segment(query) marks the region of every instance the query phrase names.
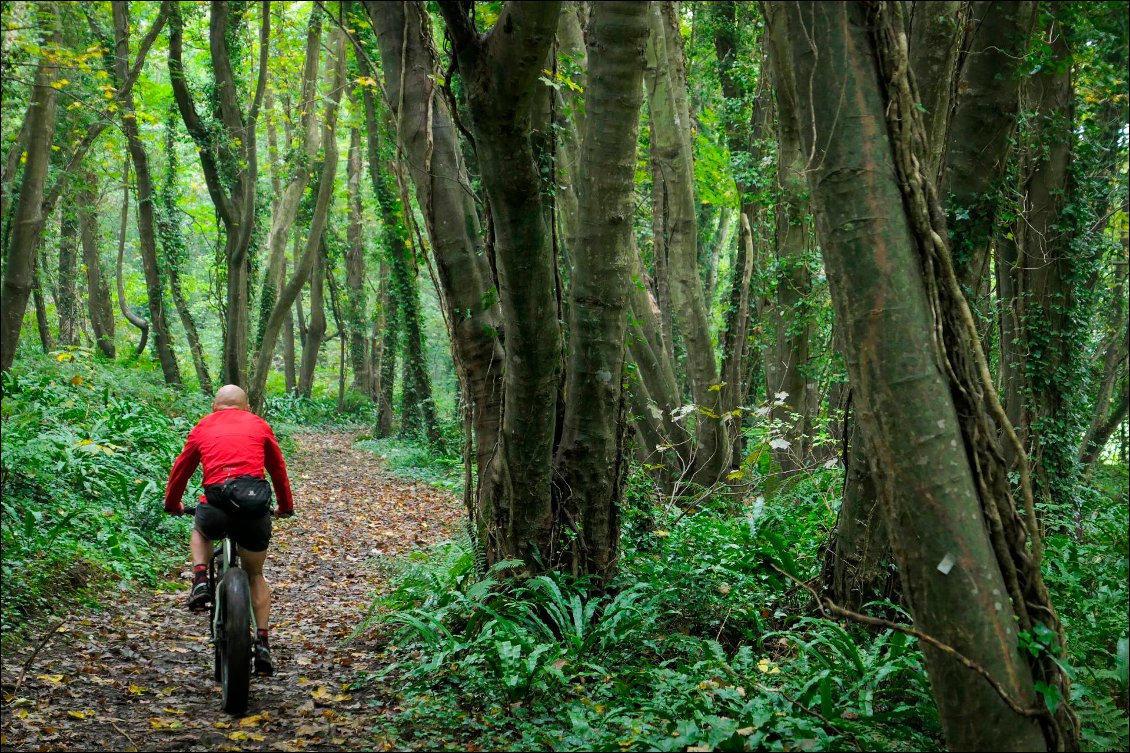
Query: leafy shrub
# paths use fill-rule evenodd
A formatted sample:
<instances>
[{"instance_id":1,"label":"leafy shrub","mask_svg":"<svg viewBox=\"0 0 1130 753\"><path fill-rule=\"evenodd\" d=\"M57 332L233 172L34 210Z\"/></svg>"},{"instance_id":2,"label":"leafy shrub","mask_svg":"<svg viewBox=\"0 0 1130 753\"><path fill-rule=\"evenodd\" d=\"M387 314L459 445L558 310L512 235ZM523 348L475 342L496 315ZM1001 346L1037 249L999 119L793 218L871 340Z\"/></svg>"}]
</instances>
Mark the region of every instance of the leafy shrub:
<instances>
[{"instance_id":1,"label":"leafy shrub","mask_svg":"<svg viewBox=\"0 0 1130 753\"><path fill-rule=\"evenodd\" d=\"M6 642L31 614L51 608L53 601L101 577L152 583L182 556L188 525L162 514L162 495L169 468L196 416L208 402L201 396L186 396L145 381L128 369L95 360L87 350L75 349L55 354L55 358L28 359L3 377L3 449L0 468L2 482L3 600L2 620Z\"/></svg>"},{"instance_id":2,"label":"leafy shrub","mask_svg":"<svg viewBox=\"0 0 1130 753\"><path fill-rule=\"evenodd\" d=\"M378 439L362 439L355 444L357 448L372 452L382 458L391 472L395 475L406 480L423 482L445 489L457 494L462 494L464 486L464 472L462 459L442 454L414 440L390 437Z\"/></svg>"},{"instance_id":3,"label":"leafy shrub","mask_svg":"<svg viewBox=\"0 0 1130 753\"><path fill-rule=\"evenodd\" d=\"M367 397L348 389L343 411L338 411L336 397L304 397L292 394L267 395L264 417L274 425L278 424L289 427L318 428L355 425L372 425L376 419L376 406Z\"/></svg>"},{"instance_id":4,"label":"leafy shrub","mask_svg":"<svg viewBox=\"0 0 1130 753\"><path fill-rule=\"evenodd\" d=\"M1055 532L1047 537L1044 564L1049 589L1065 628L1072 679L1072 703L1082 723L1082 737L1086 750L1122 750L1130 746L1130 731L1127 726L1130 638L1126 605L1130 599L1130 543L1128 537L1127 468L1101 465L1096 471L1093 486L1077 486L1075 504L1071 509L1058 511L1062 518L1050 520L1048 529Z\"/></svg>"},{"instance_id":5,"label":"leafy shrub","mask_svg":"<svg viewBox=\"0 0 1130 753\"><path fill-rule=\"evenodd\" d=\"M516 562L500 562L482 579L477 579L470 544L457 542L414 553L395 565L394 591L374 602L370 625L388 633L390 664L379 674L358 678L358 684L385 683L400 690L396 702L406 712L377 731L425 747L451 747L472 742L485 748L586 750L931 749L938 747L939 729L915 641L897 633L873 634L803 615L793 586L767 564L776 550L767 535L793 542L794 566L810 572L834 511L822 502L839 477L832 471L790 484L780 497L735 511L733 500L712 500L695 510L665 509L655 500L646 477L634 475L629 483L621 577L608 591L595 590L589 582L555 573L515 581L505 576Z\"/></svg>"}]
</instances>

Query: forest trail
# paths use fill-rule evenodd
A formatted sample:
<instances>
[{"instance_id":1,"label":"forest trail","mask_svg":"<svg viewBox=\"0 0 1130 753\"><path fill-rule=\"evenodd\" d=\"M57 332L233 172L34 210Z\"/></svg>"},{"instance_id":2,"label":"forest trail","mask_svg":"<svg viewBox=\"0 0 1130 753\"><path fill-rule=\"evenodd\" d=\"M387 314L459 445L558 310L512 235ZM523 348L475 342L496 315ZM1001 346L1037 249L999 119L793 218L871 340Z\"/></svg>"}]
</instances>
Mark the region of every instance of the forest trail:
<instances>
[{"instance_id":1,"label":"forest trail","mask_svg":"<svg viewBox=\"0 0 1130 753\"><path fill-rule=\"evenodd\" d=\"M36 656L14 698L7 700L36 639L20 655L3 658L3 750L353 750L367 745L375 712L370 691L351 693L344 686L360 672L380 669L383 646L367 640L344 641L364 617L375 593L387 588L387 577L374 558L403 552L450 537L462 515L462 505L452 495L423 484L396 479L383 470L375 455L351 448L355 436L341 432L297 435L298 450L286 458L295 495L296 517L276 522L265 573L273 590L271 633L277 672L272 678L253 678L248 714L240 720L220 711L220 686L213 681L206 615L189 613L185 607L186 587L174 591L130 590L108 598L102 609L71 613ZM187 585L190 570L186 537L184 565L174 580Z\"/></svg>"}]
</instances>

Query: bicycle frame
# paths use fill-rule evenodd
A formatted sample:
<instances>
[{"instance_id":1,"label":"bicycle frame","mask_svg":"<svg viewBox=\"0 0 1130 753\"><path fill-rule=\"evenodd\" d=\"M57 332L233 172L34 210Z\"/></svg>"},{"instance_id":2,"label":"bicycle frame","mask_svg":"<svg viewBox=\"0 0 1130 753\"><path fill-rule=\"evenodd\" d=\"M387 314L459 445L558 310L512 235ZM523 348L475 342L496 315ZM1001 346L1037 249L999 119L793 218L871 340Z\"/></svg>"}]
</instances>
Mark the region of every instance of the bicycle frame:
<instances>
[{"instance_id":1,"label":"bicycle frame","mask_svg":"<svg viewBox=\"0 0 1130 753\"><path fill-rule=\"evenodd\" d=\"M214 660L214 679L222 683L223 692L221 707L227 712L239 715L247 711L252 655L252 638L257 630L248 576L241 566L238 549L232 539L226 536L215 544L208 566L208 578L213 594L210 615L210 629ZM197 507L187 505L184 512L195 515Z\"/></svg>"},{"instance_id":2,"label":"bicycle frame","mask_svg":"<svg viewBox=\"0 0 1130 753\"><path fill-rule=\"evenodd\" d=\"M228 536L215 545L210 568L209 576L212 581L214 595L210 609L211 613L211 637L214 642L220 627L220 611L217 607L221 599L225 597L224 590L224 576L229 569L240 566L237 548ZM249 609L252 633L257 630L257 626L253 604ZM215 567L218 559L220 563L219 568Z\"/></svg>"}]
</instances>

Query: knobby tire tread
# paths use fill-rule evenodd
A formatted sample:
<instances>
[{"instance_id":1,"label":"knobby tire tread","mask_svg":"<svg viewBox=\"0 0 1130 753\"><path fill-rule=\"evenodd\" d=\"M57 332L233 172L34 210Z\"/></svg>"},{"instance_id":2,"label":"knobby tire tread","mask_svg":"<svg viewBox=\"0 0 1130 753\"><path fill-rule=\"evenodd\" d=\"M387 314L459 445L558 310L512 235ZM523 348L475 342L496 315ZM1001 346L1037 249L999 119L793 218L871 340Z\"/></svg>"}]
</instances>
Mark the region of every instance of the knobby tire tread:
<instances>
[{"instance_id":1,"label":"knobby tire tread","mask_svg":"<svg viewBox=\"0 0 1130 753\"><path fill-rule=\"evenodd\" d=\"M223 710L231 714L242 714L247 710L251 672L252 649L249 580L246 572L240 568L233 568L225 574L222 586L223 600L222 649L221 662L222 666Z\"/></svg>"}]
</instances>

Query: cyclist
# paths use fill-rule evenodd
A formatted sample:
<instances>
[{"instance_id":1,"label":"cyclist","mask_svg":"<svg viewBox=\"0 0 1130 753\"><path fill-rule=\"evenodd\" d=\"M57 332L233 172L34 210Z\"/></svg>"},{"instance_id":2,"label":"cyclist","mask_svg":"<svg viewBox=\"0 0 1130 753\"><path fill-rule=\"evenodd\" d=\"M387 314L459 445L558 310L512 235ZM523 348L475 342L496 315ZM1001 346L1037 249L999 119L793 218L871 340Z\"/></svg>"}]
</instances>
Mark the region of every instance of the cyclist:
<instances>
[{"instance_id":1,"label":"cyclist","mask_svg":"<svg viewBox=\"0 0 1130 753\"><path fill-rule=\"evenodd\" d=\"M212 404L212 412L201 419L189 433L185 447L174 463L166 489L164 508L169 514L182 515L184 511L181 499L187 484L198 465L202 464L205 495L201 497L191 538L191 550L194 567L193 583L188 602L189 610L205 609L213 598L207 580L207 564L212 553L212 541L230 536L239 547L242 564L249 577L252 602L258 633L254 653L256 674L271 675L275 671L269 641L270 590L262 573L272 529L270 510L259 515L249 518L227 503L220 491L222 482L242 476L265 478L264 469L270 474L278 504L276 516L287 517L293 515L293 499L282 453L268 422L251 412L246 393L237 385L225 385L219 389Z\"/></svg>"}]
</instances>

